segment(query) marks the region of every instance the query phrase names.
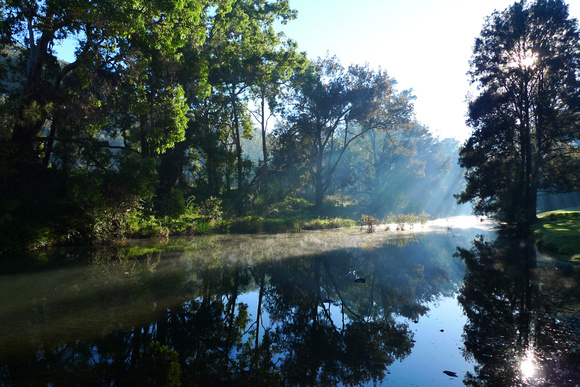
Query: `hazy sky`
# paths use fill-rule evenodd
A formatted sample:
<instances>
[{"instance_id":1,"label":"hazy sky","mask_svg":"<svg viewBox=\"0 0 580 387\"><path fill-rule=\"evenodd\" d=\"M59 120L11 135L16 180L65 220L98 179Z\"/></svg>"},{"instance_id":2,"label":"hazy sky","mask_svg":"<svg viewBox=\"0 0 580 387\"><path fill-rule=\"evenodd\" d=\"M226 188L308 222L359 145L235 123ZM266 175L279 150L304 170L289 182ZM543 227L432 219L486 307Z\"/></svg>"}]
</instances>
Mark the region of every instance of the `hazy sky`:
<instances>
[{"instance_id":1,"label":"hazy sky","mask_svg":"<svg viewBox=\"0 0 580 387\"><path fill-rule=\"evenodd\" d=\"M469 86L466 74L474 40L481 31L485 18L495 10L503 10L515 2L506 0L290 0L290 6L298 11L298 18L282 28L287 36L298 42L300 51L306 51L310 59L326 56L327 52L338 57L343 65L368 63L375 68L381 67L398 81L398 90L413 89L416 98L415 109L418 120L442 137L454 137L461 141L469 137L470 132L465 123L467 107L465 97ZM580 0L568 0L571 16L580 19Z\"/></svg>"}]
</instances>

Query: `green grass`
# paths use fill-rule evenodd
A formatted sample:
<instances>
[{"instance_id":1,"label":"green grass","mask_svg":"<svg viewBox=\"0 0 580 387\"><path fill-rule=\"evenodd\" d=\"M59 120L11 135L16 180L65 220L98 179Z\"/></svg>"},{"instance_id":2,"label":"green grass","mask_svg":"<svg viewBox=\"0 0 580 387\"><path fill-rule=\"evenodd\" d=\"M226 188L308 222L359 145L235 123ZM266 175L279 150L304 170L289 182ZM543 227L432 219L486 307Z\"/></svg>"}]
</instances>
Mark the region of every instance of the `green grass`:
<instances>
[{"instance_id":1,"label":"green grass","mask_svg":"<svg viewBox=\"0 0 580 387\"><path fill-rule=\"evenodd\" d=\"M336 218L315 218L315 219L300 217L270 218L256 217L248 216L246 217L223 221L227 233L237 234L270 233L268 234L291 232L299 232L302 230L312 230L327 229L345 227L355 227L356 221L350 219Z\"/></svg>"},{"instance_id":2,"label":"green grass","mask_svg":"<svg viewBox=\"0 0 580 387\"><path fill-rule=\"evenodd\" d=\"M539 247L556 253L562 258L580 262L580 210L576 209L549 211L538 216L538 221L533 227L534 237Z\"/></svg>"},{"instance_id":3,"label":"green grass","mask_svg":"<svg viewBox=\"0 0 580 387\"><path fill-rule=\"evenodd\" d=\"M256 216L248 216L230 219L203 220L184 217L177 219L165 218L160 220L152 217L138 220L133 219L128 236L135 238L144 238L164 236L219 234L251 234L262 233L271 234L291 232L299 232L303 230L315 230L348 227L354 227L358 224L355 220L342 218L316 218L306 215L294 217L267 218Z\"/></svg>"}]
</instances>

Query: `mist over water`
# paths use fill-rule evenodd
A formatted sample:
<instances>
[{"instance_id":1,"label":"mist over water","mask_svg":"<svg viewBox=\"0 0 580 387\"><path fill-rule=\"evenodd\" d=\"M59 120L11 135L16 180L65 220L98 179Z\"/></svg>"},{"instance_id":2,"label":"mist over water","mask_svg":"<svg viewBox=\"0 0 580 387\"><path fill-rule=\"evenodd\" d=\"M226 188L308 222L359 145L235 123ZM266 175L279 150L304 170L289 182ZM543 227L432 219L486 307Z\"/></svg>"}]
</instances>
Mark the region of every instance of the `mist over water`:
<instances>
[{"instance_id":1,"label":"mist over water","mask_svg":"<svg viewBox=\"0 0 580 387\"><path fill-rule=\"evenodd\" d=\"M492 221L466 217L452 217L415 225L396 232L395 225L381 225L374 234L358 228L273 235L223 235L152 241L137 241L104 250L54 252L54 256L29 257L26 270L12 267L9 275L0 275L0 382L10 385L47 384L166 384L179 380L184 385L289 385L460 385L464 383L564 383L578 375L579 332L578 299L574 293L579 279L577 268L537 258L535 250L496 237Z\"/></svg>"}]
</instances>

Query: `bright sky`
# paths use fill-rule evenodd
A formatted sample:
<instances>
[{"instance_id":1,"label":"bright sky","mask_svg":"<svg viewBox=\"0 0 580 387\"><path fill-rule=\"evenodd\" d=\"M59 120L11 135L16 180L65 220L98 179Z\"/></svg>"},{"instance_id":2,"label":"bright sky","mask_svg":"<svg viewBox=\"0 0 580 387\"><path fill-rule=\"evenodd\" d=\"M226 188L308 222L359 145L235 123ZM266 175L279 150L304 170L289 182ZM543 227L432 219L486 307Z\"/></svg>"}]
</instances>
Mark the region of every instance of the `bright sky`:
<instances>
[{"instance_id":1,"label":"bright sky","mask_svg":"<svg viewBox=\"0 0 580 387\"><path fill-rule=\"evenodd\" d=\"M474 41L481 31L485 18L495 10L504 10L516 1L509 0L290 0L290 6L298 11L298 18L282 28L288 37L298 42L300 51L306 51L310 59L325 57L327 53L338 56L344 66L368 63L374 68L381 67L397 80L399 90L412 89L416 98L415 109L418 120L442 138L453 137L462 142L470 136L470 129L465 125L467 106L465 99L469 86L467 74ZM570 15L580 20L580 0L568 0Z\"/></svg>"}]
</instances>

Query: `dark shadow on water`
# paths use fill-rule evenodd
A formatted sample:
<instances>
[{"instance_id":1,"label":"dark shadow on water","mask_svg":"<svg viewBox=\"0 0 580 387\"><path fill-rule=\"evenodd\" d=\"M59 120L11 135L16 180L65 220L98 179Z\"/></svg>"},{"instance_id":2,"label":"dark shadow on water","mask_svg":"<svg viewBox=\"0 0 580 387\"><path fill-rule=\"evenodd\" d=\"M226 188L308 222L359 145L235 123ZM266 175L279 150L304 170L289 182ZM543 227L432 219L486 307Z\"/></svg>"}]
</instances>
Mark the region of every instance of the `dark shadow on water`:
<instances>
[{"instance_id":1,"label":"dark shadow on water","mask_svg":"<svg viewBox=\"0 0 580 387\"><path fill-rule=\"evenodd\" d=\"M535 249L527 243L503 236L493 241L482 237L475 240L471 249L459 248L457 255L466 265L467 270L459 298L468 320L464 330L464 357L478 362L474 372L466 375L464 383L471 386L498 386L519 385L542 386L576 386L580 378L580 272L577 266L544 259L539 260Z\"/></svg>"}]
</instances>

